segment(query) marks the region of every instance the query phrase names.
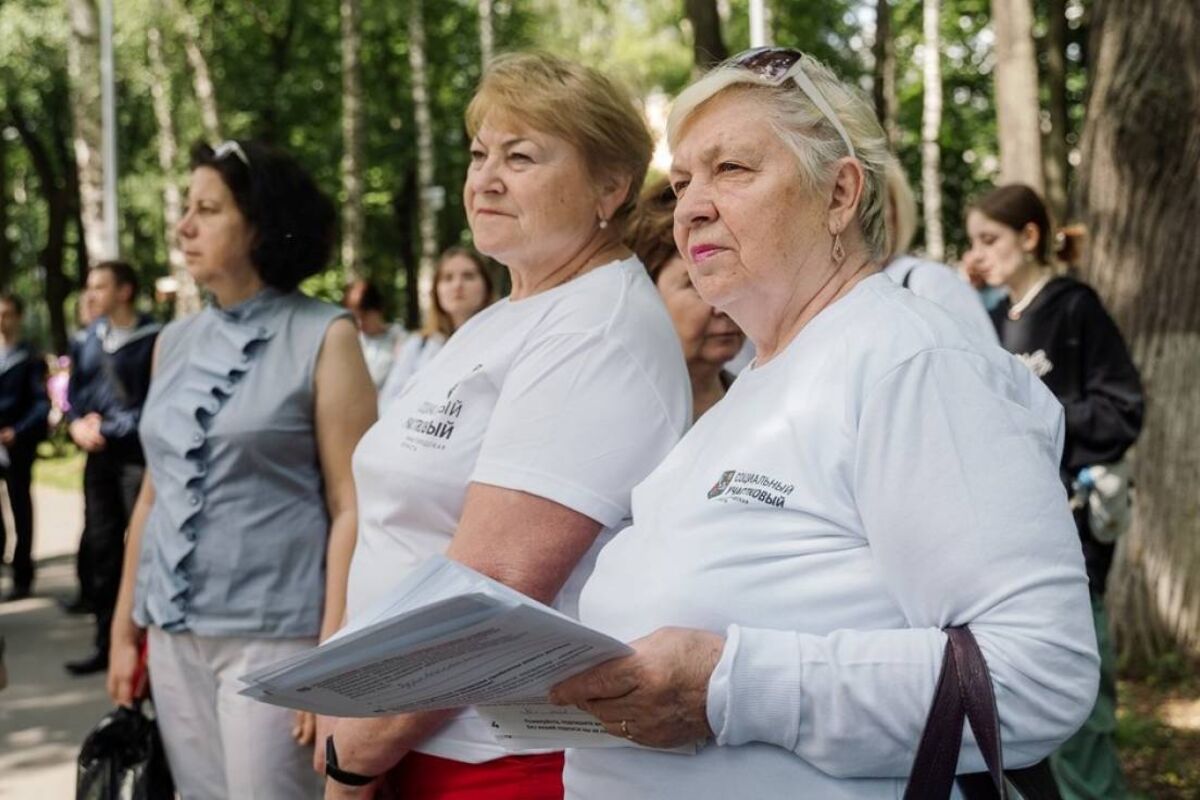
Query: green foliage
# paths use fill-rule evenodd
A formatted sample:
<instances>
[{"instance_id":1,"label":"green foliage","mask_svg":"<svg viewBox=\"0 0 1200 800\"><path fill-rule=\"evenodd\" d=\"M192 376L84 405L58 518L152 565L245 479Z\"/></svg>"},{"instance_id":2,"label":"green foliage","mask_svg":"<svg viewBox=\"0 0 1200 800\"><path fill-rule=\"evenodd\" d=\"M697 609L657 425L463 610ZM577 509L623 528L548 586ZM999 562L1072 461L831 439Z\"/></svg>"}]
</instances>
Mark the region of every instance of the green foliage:
<instances>
[{"instance_id":1,"label":"green foliage","mask_svg":"<svg viewBox=\"0 0 1200 800\"><path fill-rule=\"evenodd\" d=\"M212 71L224 137L259 137L291 149L330 195L341 202L341 64L338 4L288 0L122 0L117 4L116 41L122 248L148 284L167 271L168 240L162 200L165 181L187 184L187 150L204 135L177 12L182 2L200 23L200 44ZM364 109L365 272L389 294L405 297L417 255L415 145L407 30L411 0L361 0ZM691 45L681 0L495 0L493 27L498 51L539 47L582 60L615 76L641 98L678 92L692 77ZM0 75L8 92L0 102L0 127L7 163L8 236L16 265L12 286L28 296L41 296L38 252L45 243L45 210L30 159L7 120L4 103L18 102L47 140L66 140L53 157L69 159L71 122L66 80L67 22L63 0L0 0ZM942 61L945 101L941 134L944 220L950 250L962 248L962 212L968 199L995 178L997 164L991 77L992 62L988 0L942 0ZM481 71L476 0L424 1L437 181L445 190L446 204L438 216L439 247L470 240L460 195L468 160L462 116ZM875 3L863 0L769 0L774 42L805 49L869 91ZM918 188L922 90L921 0L895 0L892 27L897 55L901 160ZM165 176L157 161L157 127L150 98L155 79L147 63L147 31L152 24L161 27L179 153L175 167ZM723 36L731 53L748 46L748 0L727 0ZM1072 61L1068 85L1074 126L1082 119L1083 70ZM340 264L308 284L321 296L340 298ZM66 270L69 280L80 281L73 224L68 231ZM1071 32L1077 56L1083 43L1083 26L1075 24ZM30 322L44 325L45 311L31 304Z\"/></svg>"}]
</instances>

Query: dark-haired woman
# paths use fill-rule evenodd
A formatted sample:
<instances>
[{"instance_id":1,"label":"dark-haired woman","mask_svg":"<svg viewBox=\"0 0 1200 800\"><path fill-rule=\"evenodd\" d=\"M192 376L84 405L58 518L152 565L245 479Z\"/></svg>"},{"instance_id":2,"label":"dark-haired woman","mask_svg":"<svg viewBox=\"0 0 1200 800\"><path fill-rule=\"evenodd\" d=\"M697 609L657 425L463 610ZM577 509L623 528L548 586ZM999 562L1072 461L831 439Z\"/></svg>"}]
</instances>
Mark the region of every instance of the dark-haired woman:
<instances>
[{"instance_id":1,"label":"dark-haired woman","mask_svg":"<svg viewBox=\"0 0 1200 800\"><path fill-rule=\"evenodd\" d=\"M121 591L113 624L108 689L116 703L131 703L139 642L146 636L159 724L179 792L185 798L301 798L316 790L307 747L315 721L239 696L240 675L311 646L337 628L342 619L346 576L355 538L356 504L349 460L355 444L375 418L374 393L348 313L297 292L298 282L326 266L333 242L334 208L291 157L246 140L194 149L187 205L177 231L190 273L215 302L197 314L166 326L158 340L153 377L140 428L148 469L129 528Z\"/></svg>"},{"instance_id":2,"label":"dark-haired woman","mask_svg":"<svg viewBox=\"0 0 1200 800\"><path fill-rule=\"evenodd\" d=\"M377 390L382 388L390 372L404 337L404 329L396 323L389 323L385 315L384 299L379 289L369 281L360 279L349 284L344 292L343 305L353 315L359 330L359 340L370 376Z\"/></svg>"},{"instance_id":3,"label":"dark-haired woman","mask_svg":"<svg viewBox=\"0 0 1200 800\"><path fill-rule=\"evenodd\" d=\"M966 221L971 243L964 266L991 286L1005 289L1008 295L991 313L1002 344L1043 380L1064 406L1066 434L1060 476L1070 492L1086 468L1118 462L1139 436L1144 410L1140 379L1120 333L1094 290L1080 281L1058 273L1052 261L1049 217L1044 203L1032 188L1014 183L994 189L971 205ZM1090 529L1086 503L1076 505L1075 520L1083 546L1102 665L1100 692L1091 715L1077 734L1067 741L1051 761L1064 798L1118 798L1126 795L1113 738L1115 727L1114 661L1102 599L1115 545L1097 540Z\"/></svg>"},{"instance_id":4,"label":"dark-haired woman","mask_svg":"<svg viewBox=\"0 0 1200 800\"><path fill-rule=\"evenodd\" d=\"M410 334L397 353L386 380L380 390L379 407L381 413L401 391L411 376L433 358L452 334L474 315L488 306L496 299L494 283L482 256L470 248L455 246L443 252L437 263L429 304L429 313L421 329Z\"/></svg>"}]
</instances>

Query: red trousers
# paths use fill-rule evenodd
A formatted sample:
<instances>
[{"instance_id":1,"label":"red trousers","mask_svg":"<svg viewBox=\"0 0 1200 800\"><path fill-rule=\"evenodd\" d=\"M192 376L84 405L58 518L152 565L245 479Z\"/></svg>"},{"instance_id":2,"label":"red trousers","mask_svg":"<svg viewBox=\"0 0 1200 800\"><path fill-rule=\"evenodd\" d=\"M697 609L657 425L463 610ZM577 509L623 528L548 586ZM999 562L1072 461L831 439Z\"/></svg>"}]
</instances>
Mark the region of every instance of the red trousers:
<instances>
[{"instance_id":1,"label":"red trousers","mask_svg":"<svg viewBox=\"0 0 1200 800\"><path fill-rule=\"evenodd\" d=\"M562 753L507 757L478 764L465 763L411 751L385 778L378 795L381 800L562 800L564 793L562 778L564 760Z\"/></svg>"}]
</instances>

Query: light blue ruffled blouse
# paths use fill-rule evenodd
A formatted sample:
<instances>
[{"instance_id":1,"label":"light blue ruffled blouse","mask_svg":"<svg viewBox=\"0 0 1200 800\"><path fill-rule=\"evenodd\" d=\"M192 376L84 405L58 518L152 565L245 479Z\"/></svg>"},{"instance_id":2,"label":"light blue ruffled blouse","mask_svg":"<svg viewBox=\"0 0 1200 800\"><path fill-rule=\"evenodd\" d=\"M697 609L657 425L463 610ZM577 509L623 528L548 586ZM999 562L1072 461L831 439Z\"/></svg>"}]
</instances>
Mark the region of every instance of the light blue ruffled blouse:
<instances>
[{"instance_id":1,"label":"light blue ruffled blouse","mask_svg":"<svg viewBox=\"0 0 1200 800\"><path fill-rule=\"evenodd\" d=\"M166 326L159 337L157 363L139 429L156 495L144 529L136 584L134 618L140 625L213 636L304 637L318 635L323 607L325 558L329 526L315 436L313 387L316 362L327 328L344 310L297 293L266 289L247 301L225 310L212 307Z\"/></svg>"}]
</instances>

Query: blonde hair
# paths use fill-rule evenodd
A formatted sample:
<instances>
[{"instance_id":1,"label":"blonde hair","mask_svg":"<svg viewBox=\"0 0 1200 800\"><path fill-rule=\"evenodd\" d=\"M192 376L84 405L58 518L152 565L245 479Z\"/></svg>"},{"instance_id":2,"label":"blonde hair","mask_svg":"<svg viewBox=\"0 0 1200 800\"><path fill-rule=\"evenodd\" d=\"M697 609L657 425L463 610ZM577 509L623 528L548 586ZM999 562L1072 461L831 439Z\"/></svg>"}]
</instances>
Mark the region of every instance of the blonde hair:
<instances>
[{"instance_id":1,"label":"blonde hair","mask_svg":"<svg viewBox=\"0 0 1200 800\"><path fill-rule=\"evenodd\" d=\"M570 143L583 159L592 178L602 183L614 178L628 177L630 181L627 194L609 222L615 233L619 233L635 205L653 152L653 139L630 95L598 71L547 53L507 53L491 61L466 112L467 134L473 139L489 115L497 115L559 137Z\"/></svg>"},{"instance_id":2,"label":"blonde hair","mask_svg":"<svg viewBox=\"0 0 1200 800\"><path fill-rule=\"evenodd\" d=\"M887 165L887 189L890 203L894 211L895 219L894 229L889 228L888 259L893 259L909 250L917 230L918 212L915 197L902 166L897 158L892 158Z\"/></svg>"},{"instance_id":3,"label":"blonde hair","mask_svg":"<svg viewBox=\"0 0 1200 800\"><path fill-rule=\"evenodd\" d=\"M674 149L687 122L701 107L719 95L729 91L746 92L761 102L773 129L796 156L802 181L811 191L830 178L835 162L849 155L840 133L800 88L790 79L776 87L773 80L736 64L737 56L719 65L684 90L673 105L667 127L669 145ZM886 167L891 158L884 133L870 104L859 90L840 80L823 64L805 54L800 61L801 67L837 116L854 148L854 157L863 170L865 180L857 212L860 229L873 259L882 261L887 255L886 204Z\"/></svg>"}]
</instances>

